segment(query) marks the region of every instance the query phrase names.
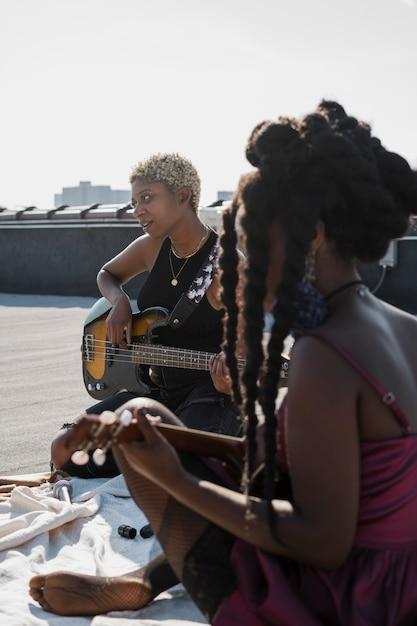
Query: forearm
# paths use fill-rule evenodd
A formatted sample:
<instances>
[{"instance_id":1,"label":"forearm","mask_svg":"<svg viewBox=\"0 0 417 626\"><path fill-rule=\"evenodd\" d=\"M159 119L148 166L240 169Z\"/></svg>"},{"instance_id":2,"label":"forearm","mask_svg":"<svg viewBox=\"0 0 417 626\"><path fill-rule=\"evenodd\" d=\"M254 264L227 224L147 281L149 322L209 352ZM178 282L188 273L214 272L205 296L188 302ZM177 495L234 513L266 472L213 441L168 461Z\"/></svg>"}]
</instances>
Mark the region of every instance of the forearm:
<instances>
[{"instance_id":1,"label":"forearm","mask_svg":"<svg viewBox=\"0 0 417 626\"><path fill-rule=\"evenodd\" d=\"M223 528L235 536L271 553L320 567L333 567L334 558L326 552L326 535L315 524L307 521L287 500L274 500L273 504L277 541L272 535L267 516L267 502L251 496L249 512L246 497L242 494L210 482L201 480L185 472L183 477L170 486L169 491L178 501L215 524ZM330 545L334 544L330 537Z\"/></svg>"},{"instance_id":2,"label":"forearm","mask_svg":"<svg viewBox=\"0 0 417 626\"><path fill-rule=\"evenodd\" d=\"M261 548L274 553L285 554L285 545L278 545L274 540L267 525L265 502L255 497L250 497L250 509L251 515L247 515L248 505L246 498L243 494L205 480L201 480L184 471L182 478L170 486L170 492L178 501L215 524L223 528L237 537L254 544ZM278 516L283 518L294 514L293 509L290 503L285 501L277 501L275 506Z\"/></svg>"}]
</instances>

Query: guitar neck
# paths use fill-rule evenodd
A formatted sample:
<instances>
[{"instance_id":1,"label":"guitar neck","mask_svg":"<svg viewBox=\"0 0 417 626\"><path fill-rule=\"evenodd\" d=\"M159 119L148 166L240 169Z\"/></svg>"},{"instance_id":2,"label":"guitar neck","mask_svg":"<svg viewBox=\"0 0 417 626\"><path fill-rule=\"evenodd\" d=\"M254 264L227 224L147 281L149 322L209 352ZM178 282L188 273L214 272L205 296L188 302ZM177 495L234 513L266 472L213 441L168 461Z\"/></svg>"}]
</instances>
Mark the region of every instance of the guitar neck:
<instances>
[{"instance_id":1,"label":"guitar neck","mask_svg":"<svg viewBox=\"0 0 417 626\"><path fill-rule=\"evenodd\" d=\"M167 367L172 367L184 369L205 370L209 370L209 363L211 358L215 356L215 353L159 345L149 344L134 344L131 349L133 362L145 365L155 365ZM245 362L245 358L238 358L238 367L243 368Z\"/></svg>"},{"instance_id":2,"label":"guitar neck","mask_svg":"<svg viewBox=\"0 0 417 626\"><path fill-rule=\"evenodd\" d=\"M216 355L215 353L150 344L134 344L131 349L132 354L131 358L134 363L153 366L154 365L166 367L172 367L184 369L205 370L209 370L209 365L210 359ZM287 382L289 366L289 360L286 356L282 355L282 363L280 375L280 385L286 386ZM238 370L243 370L246 361L244 357L238 357L237 362Z\"/></svg>"},{"instance_id":3,"label":"guitar neck","mask_svg":"<svg viewBox=\"0 0 417 626\"><path fill-rule=\"evenodd\" d=\"M239 472L243 462L244 454L244 439L236 437L186 428L165 423L158 423L154 426L173 446L177 451L193 454L204 457L210 457L223 460ZM109 440L114 445L126 442L143 440L142 434L138 427L136 419L128 426L123 428L116 434L114 430L117 426L107 426L96 434L94 429L98 426L99 422L93 420L92 416L84 416L77 423L75 427L69 430L67 434L74 442L79 444L83 441L89 440L97 447L103 448Z\"/></svg>"},{"instance_id":4,"label":"guitar neck","mask_svg":"<svg viewBox=\"0 0 417 626\"><path fill-rule=\"evenodd\" d=\"M160 423L155 426L171 444L179 451L206 457L212 457L224 460L228 460L233 459L241 465L244 455L244 440L241 438L218 434L170 425L171 424ZM137 425L131 425L132 435L137 438L138 429ZM125 432L129 429L124 429L123 436L130 437L131 432Z\"/></svg>"}]
</instances>

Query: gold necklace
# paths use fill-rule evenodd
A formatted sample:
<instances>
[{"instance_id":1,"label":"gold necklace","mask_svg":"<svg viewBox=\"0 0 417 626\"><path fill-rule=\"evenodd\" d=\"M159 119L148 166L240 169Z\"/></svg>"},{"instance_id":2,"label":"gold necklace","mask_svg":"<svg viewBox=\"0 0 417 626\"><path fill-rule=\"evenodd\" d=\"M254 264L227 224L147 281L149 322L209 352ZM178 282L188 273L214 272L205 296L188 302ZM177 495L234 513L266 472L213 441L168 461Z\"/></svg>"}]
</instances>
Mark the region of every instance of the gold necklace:
<instances>
[{"instance_id":1,"label":"gold necklace","mask_svg":"<svg viewBox=\"0 0 417 626\"><path fill-rule=\"evenodd\" d=\"M172 243L170 248L169 255L169 261L172 275L171 284L175 288L178 284L178 277L191 257L197 253L208 236L210 229L203 225L204 233L197 247L191 254L184 256L179 256L176 252ZM177 258L185 260L184 261L178 272L175 274L173 267L172 260L172 254L174 254Z\"/></svg>"},{"instance_id":2,"label":"gold necklace","mask_svg":"<svg viewBox=\"0 0 417 626\"><path fill-rule=\"evenodd\" d=\"M176 251L174 246L172 242L171 243L171 249L173 253L177 258L182 259L187 259L197 253L208 236L210 231L211 230L204 225L203 226L203 235L198 244L196 248L190 254L186 255L181 255Z\"/></svg>"},{"instance_id":3,"label":"gold necklace","mask_svg":"<svg viewBox=\"0 0 417 626\"><path fill-rule=\"evenodd\" d=\"M174 287L176 287L178 283L178 277L191 257L191 256L186 258L183 263L178 272L175 274L172 263L172 248L170 248L169 257L170 266L172 275L171 284Z\"/></svg>"}]
</instances>

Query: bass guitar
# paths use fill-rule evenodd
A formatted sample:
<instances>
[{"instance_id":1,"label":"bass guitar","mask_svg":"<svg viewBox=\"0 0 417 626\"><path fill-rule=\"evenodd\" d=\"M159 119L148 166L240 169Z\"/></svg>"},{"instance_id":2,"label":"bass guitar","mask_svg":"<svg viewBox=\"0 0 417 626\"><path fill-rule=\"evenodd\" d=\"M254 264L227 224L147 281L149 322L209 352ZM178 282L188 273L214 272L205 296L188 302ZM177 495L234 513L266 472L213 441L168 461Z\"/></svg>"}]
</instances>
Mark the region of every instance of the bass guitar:
<instances>
[{"instance_id":1,"label":"bass guitar","mask_svg":"<svg viewBox=\"0 0 417 626\"><path fill-rule=\"evenodd\" d=\"M153 339L152 331L158 327L167 325L169 320L169 311L162 307L152 307L140 312L132 305L132 343L124 348L113 345L106 336L106 320L112 306L107 299L101 298L94 304L87 317L84 324L82 343L82 356L83 378L86 389L93 398L102 400L120 391L126 390L139 396L148 395L151 390L143 379L141 365L170 367L208 371L210 359L216 354L208 352L160 345L152 343ZM283 356L280 378L280 386L286 386L289 366L289 360ZM238 368L242 369L246 361L242 356L238 361Z\"/></svg>"}]
</instances>

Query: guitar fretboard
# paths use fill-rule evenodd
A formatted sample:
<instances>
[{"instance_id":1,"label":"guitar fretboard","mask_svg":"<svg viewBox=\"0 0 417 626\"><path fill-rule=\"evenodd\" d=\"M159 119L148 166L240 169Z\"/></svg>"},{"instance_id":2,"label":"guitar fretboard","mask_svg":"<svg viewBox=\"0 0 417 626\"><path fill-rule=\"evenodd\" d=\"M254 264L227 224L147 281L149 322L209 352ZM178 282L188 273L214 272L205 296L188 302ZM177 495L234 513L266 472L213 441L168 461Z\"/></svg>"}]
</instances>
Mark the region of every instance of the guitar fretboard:
<instances>
[{"instance_id":1,"label":"guitar fretboard","mask_svg":"<svg viewBox=\"0 0 417 626\"><path fill-rule=\"evenodd\" d=\"M113 347L108 342L95 339L93 335L87 334L84 338L84 352L83 357L84 361L92 361L98 356L104 356L105 361L128 362L136 364L151 365L188 369L209 370L209 365L210 359L216 355L210 352L165 346L155 344L135 343L131 345L128 349ZM238 368L243 369L246 360L242 357L238 359Z\"/></svg>"},{"instance_id":2,"label":"guitar fretboard","mask_svg":"<svg viewBox=\"0 0 417 626\"><path fill-rule=\"evenodd\" d=\"M187 369L209 370L209 361L215 354L210 352L200 351L182 348L176 348L158 345L137 344L131 349L132 357L132 361L139 364L154 365ZM238 367L241 368L245 365L245 359L241 357L238 361Z\"/></svg>"}]
</instances>

